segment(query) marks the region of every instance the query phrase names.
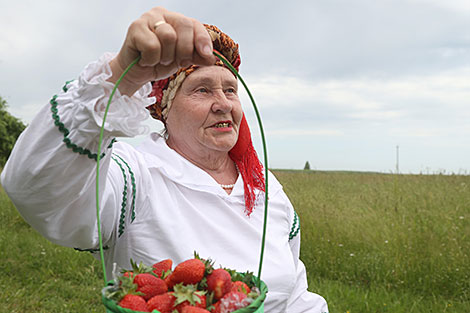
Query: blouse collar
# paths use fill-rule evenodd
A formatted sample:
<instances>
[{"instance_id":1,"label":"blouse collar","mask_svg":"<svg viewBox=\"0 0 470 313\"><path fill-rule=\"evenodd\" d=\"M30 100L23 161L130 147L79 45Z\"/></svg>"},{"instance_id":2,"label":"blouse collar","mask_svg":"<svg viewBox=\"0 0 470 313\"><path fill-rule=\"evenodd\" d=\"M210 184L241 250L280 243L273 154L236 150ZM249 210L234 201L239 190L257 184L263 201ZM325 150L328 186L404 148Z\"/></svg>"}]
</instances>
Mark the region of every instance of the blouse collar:
<instances>
[{"instance_id":1,"label":"blouse collar","mask_svg":"<svg viewBox=\"0 0 470 313\"><path fill-rule=\"evenodd\" d=\"M244 193L243 181L241 175L239 175L230 195L227 194L220 186L216 180L205 171L192 163L167 145L166 140L158 133L151 133L149 137L140 144L136 149L143 153L144 157L149 168L157 169L161 174L174 182L185 186L189 188L218 194L224 197L241 197L242 200Z\"/></svg>"}]
</instances>

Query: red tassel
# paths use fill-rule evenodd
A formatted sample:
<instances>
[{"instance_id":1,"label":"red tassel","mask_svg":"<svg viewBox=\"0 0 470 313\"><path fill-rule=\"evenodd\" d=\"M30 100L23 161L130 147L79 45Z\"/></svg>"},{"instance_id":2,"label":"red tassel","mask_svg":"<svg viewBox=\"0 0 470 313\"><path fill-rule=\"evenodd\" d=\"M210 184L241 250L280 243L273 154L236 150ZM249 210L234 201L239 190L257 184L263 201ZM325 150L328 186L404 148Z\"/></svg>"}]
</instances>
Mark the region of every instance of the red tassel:
<instances>
[{"instance_id":1,"label":"red tassel","mask_svg":"<svg viewBox=\"0 0 470 313\"><path fill-rule=\"evenodd\" d=\"M251 140L251 134L244 114L240 125L238 141L229 153L230 157L236 164L244 182L245 204L245 211L248 216L252 213L256 200L255 189L265 192L265 182L263 172L263 166L260 162Z\"/></svg>"}]
</instances>

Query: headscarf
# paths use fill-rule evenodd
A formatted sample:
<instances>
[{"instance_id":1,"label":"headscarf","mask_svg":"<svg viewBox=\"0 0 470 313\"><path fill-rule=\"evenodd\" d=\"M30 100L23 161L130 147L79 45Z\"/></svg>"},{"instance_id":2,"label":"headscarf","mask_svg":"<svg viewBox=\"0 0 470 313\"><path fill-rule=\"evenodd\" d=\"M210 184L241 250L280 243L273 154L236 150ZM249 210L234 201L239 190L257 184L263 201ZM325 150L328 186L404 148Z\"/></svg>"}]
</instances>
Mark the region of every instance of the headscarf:
<instances>
[{"instance_id":1,"label":"headscarf","mask_svg":"<svg viewBox=\"0 0 470 313\"><path fill-rule=\"evenodd\" d=\"M256 194L255 189L265 192L265 184L263 172L263 168L254 149L249 128L244 113L239 128L238 140L236 144L229 152L230 157L236 165L239 172L242 177L244 185L245 208L245 212L249 217L254 207L256 200ZM152 117L161 121L166 127L166 119L172 103L177 91L183 82L185 78L197 69L198 65L191 65L188 67L179 69L176 73L167 78L152 83L153 88L149 96L157 98L154 104L147 107ZM221 31L216 26L204 24L212 40L214 50L218 52L238 71L241 61L238 46L230 37ZM224 66L223 62L218 59L214 65Z\"/></svg>"}]
</instances>

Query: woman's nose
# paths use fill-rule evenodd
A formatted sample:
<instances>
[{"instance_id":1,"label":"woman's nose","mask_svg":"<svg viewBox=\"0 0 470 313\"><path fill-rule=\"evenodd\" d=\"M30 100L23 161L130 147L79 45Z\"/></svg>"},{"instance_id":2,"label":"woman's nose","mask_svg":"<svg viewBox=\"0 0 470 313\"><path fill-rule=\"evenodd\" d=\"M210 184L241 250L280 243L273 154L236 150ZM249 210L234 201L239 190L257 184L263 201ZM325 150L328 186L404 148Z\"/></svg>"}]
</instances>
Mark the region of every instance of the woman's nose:
<instances>
[{"instance_id":1,"label":"woman's nose","mask_svg":"<svg viewBox=\"0 0 470 313\"><path fill-rule=\"evenodd\" d=\"M225 113L230 112L232 109L232 102L228 99L227 98L225 94L222 90L216 90L218 91L214 93L214 100L212 106L212 111L216 113L218 112Z\"/></svg>"}]
</instances>

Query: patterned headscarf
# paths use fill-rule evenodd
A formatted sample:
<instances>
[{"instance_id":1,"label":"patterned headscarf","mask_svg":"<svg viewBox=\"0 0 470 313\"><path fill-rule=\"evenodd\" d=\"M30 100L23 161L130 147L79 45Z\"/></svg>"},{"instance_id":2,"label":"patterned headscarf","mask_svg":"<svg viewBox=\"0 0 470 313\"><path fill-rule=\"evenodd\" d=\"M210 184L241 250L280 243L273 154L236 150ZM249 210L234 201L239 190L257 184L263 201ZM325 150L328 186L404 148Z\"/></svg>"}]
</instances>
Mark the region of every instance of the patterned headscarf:
<instances>
[{"instance_id":1,"label":"patterned headscarf","mask_svg":"<svg viewBox=\"0 0 470 313\"><path fill-rule=\"evenodd\" d=\"M248 216L252 213L256 200L255 189L265 191L265 185L263 171L263 167L259 160L252 143L251 135L244 113L243 115L239 130L239 136L237 142L233 148L229 151L229 155L236 165L243 179L245 196L245 211ZM183 82L185 78L197 69L198 65L192 65L188 67L179 69L176 73L167 78L153 82L153 89L150 95L156 98L156 103L147 107L152 117L161 121L166 125L166 119L172 103L177 91ZM204 24L212 40L214 50L218 52L238 71L241 61L237 44L227 35L221 31L215 26ZM214 65L224 66L223 62L218 59Z\"/></svg>"}]
</instances>

